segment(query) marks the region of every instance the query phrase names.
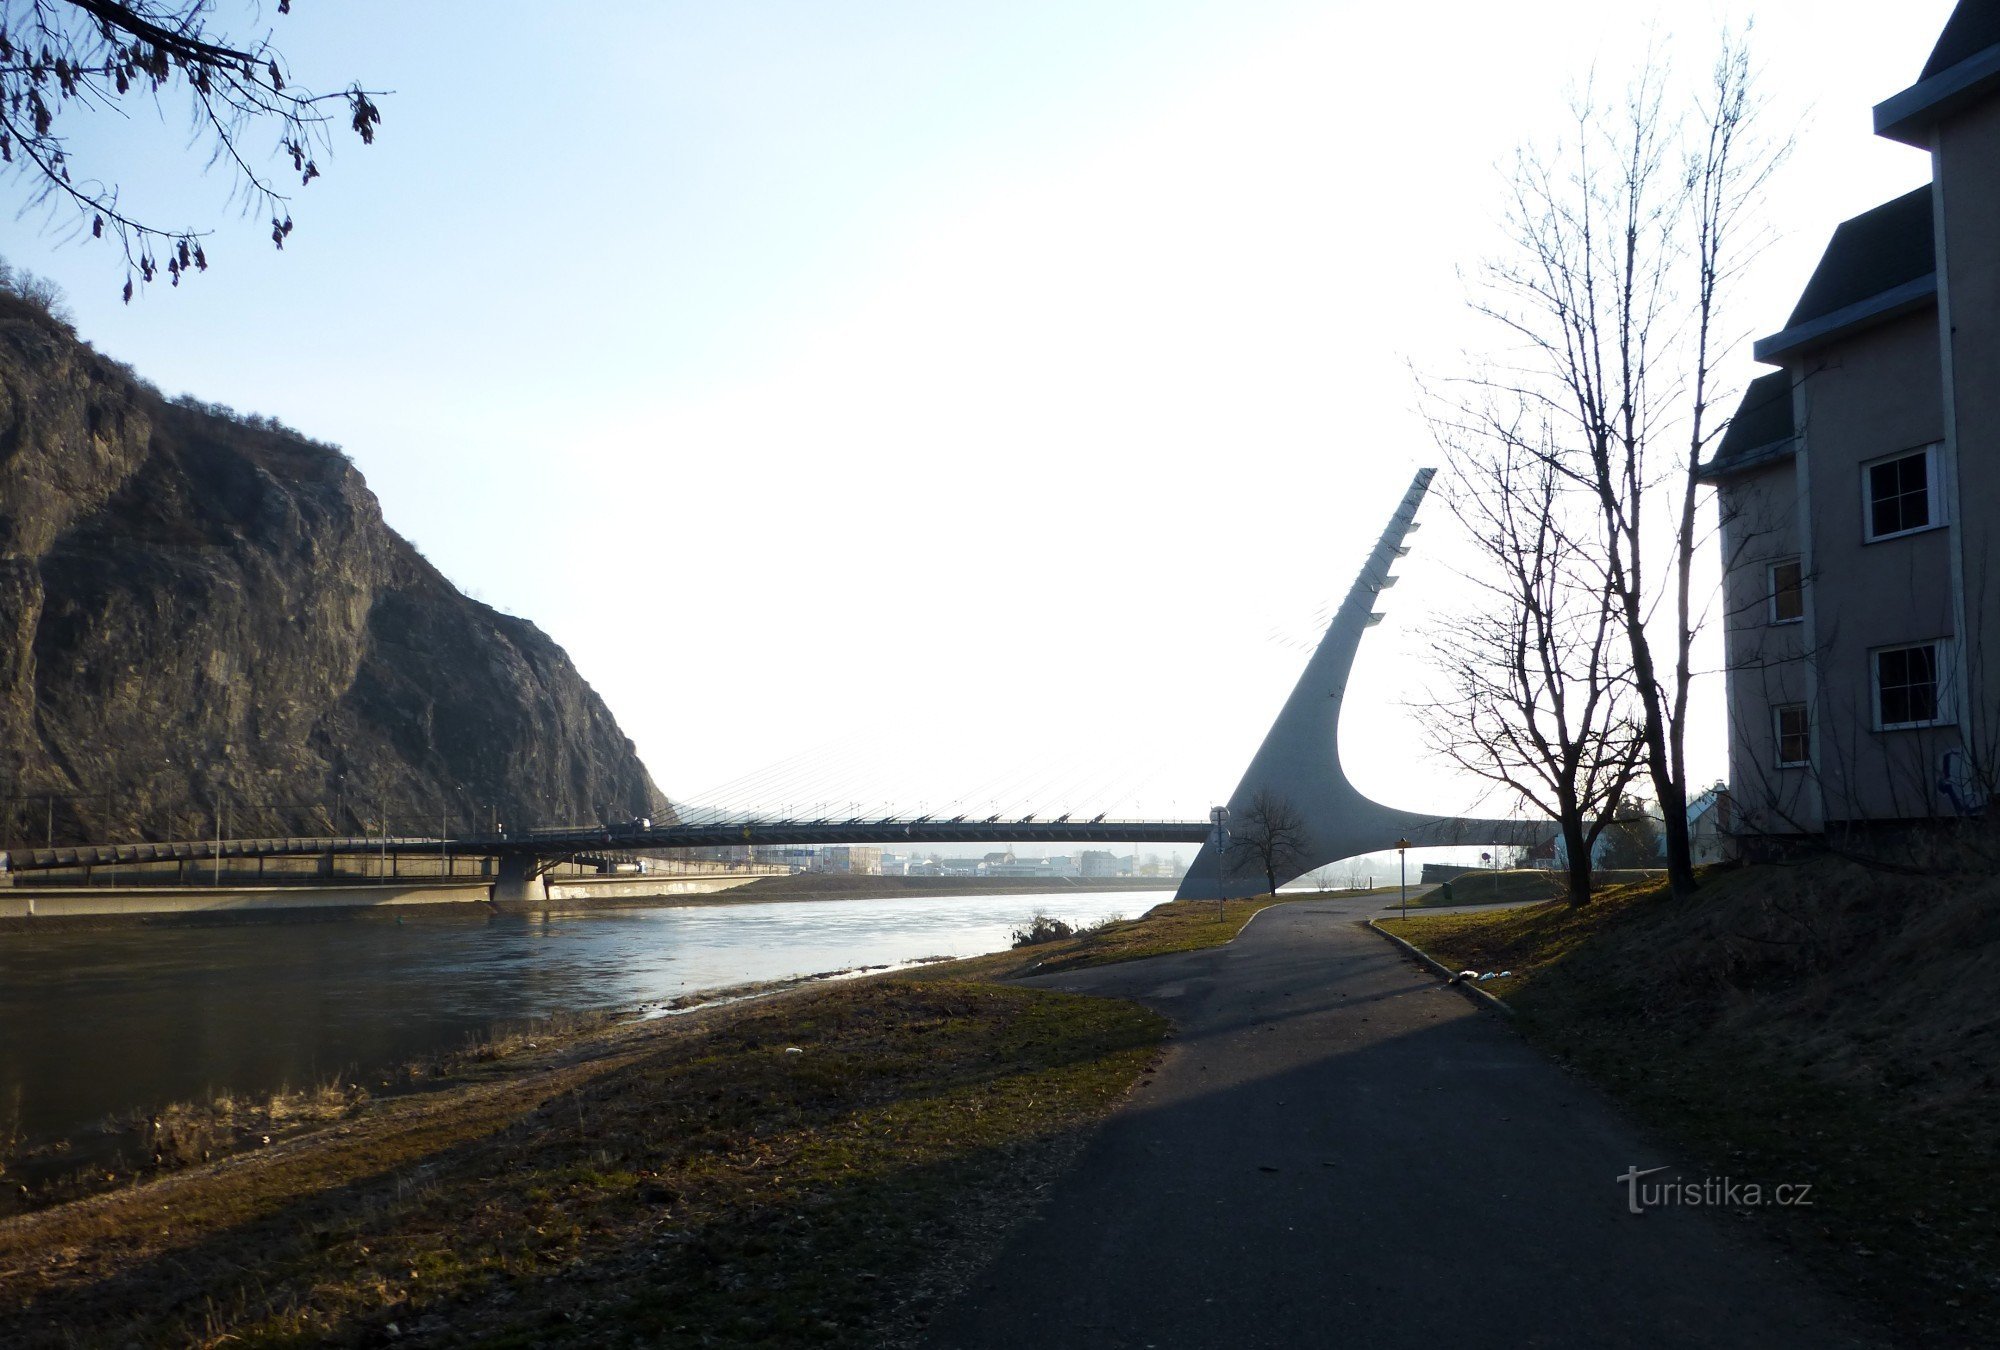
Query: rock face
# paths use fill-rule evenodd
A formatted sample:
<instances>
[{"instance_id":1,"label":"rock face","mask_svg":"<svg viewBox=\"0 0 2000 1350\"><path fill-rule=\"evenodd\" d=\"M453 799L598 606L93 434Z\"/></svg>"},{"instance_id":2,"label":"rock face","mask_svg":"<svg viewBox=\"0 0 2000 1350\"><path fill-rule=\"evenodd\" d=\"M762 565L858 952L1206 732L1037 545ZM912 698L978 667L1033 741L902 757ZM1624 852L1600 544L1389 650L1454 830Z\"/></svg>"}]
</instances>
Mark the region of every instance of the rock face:
<instances>
[{"instance_id":1,"label":"rock face","mask_svg":"<svg viewBox=\"0 0 2000 1350\"><path fill-rule=\"evenodd\" d=\"M667 815L666 804L607 709L557 645L534 626L465 597L384 522L376 499L343 454L270 423L166 400L30 304L0 294L0 799L0 843L41 841L52 814L56 841L202 837L224 816L231 835L375 831L434 834L447 817L455 833L504 821L510 829Z\"/></svg>"}]
</instances>

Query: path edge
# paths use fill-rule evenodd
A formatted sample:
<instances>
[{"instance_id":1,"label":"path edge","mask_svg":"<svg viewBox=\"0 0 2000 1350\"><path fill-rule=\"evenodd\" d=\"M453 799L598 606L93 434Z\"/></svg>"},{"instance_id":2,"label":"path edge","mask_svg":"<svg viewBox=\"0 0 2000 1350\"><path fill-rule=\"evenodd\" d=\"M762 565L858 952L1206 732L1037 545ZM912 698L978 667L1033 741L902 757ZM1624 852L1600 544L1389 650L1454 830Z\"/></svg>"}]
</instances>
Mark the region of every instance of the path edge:
<instances>
[{"instance_id":1,"label":"path edge","mask_svg":"<svg viewBox=\"0 0 2000 1350\"><path fill-rule=\"evenodd\" d=\"M1380 927L1374 917L1362 921L1362 925L1399 947L1418 961L1445 978L1450 986L1459 989L1472 998L1476 1005L1510 1019L1516 1016L1515 1010L1501 998L1473 983L1459 980L1458 974L1406 940Z\"/></svg>"}]
</instances>

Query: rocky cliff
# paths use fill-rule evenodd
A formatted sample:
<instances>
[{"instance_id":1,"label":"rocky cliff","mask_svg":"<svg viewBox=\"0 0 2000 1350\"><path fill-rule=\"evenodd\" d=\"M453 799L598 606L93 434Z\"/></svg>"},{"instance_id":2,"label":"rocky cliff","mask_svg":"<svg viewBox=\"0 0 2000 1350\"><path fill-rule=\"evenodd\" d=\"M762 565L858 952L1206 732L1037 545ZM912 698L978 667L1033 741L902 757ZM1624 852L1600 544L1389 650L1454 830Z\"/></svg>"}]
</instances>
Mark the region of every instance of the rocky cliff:
<instances>
[{"instance_id":1,"label":"rocky cliff","mask_svg":"<svg viewBox=\"0 0 2000 1350\"><path fill-rule=\"evenodd\" d=\"M610 713L560 648L533 625L465 597L384 522L377 500L343 454L269 422L164 399L28 302L0 294L0 799L0 843L41 839L52 815L57 841L205 835L225 813L231 835L389 829L433 833L448 815L456 832L497 818L513 828L665 815L665 803Z\"/></svg>"}]
</instances>

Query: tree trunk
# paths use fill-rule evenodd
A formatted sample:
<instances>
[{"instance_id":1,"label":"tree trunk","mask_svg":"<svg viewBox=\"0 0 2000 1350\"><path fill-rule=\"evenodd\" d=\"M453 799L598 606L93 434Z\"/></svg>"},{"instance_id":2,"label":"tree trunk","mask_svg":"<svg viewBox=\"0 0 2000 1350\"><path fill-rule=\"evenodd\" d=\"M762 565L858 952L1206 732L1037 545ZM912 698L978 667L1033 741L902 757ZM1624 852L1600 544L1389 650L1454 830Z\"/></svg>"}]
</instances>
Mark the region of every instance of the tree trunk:
<instances>
[{"instance_id":1,"label":"tree trunk","mask_svg":"<svg viewBox=\"0 0 2000 1350\"><path fill-rule=\"evenodd\" d=\"M1680 782L1670 782L1665 785L1656 784L1658 804L1663 816L1662 829L1669 883L1675 896L1683 896L1692 893L1696 888L1692 859L1691 841L1686 809L1686 794Z\"/></svg>"},{"instance_id":2,"label":"tree trunk","mask_svg":"<svg viewBox=\"0 0 2000 1350\"><path fill-rule=\"evenodd\" d=\"M1620 590L1633 660L1633 675L1645 716L1646 761L1656 800L1662 814L1668 878L1672 893L1677 897L1692 895L1697 886L1693 873L1685 806L1686 798L1684 784L1676 778L1668 744L1670 731L1649 642L1644 631L1636 589L1626 586Z\"/></svg>"},{"instance_id":3,"label":"tree trunk","mask_svg":"<svg viewBox=\"0 0 2000 1350\"><path fill-rule=\"evenodd\" d=\"M1592 862L1589 843L1585 837L1581 822L1573 819L1566 819L1561 823L1567 862L1567 902L1574 907L1583 907L1589 903L1591 896Z\"/></svg>"}]
</instances>

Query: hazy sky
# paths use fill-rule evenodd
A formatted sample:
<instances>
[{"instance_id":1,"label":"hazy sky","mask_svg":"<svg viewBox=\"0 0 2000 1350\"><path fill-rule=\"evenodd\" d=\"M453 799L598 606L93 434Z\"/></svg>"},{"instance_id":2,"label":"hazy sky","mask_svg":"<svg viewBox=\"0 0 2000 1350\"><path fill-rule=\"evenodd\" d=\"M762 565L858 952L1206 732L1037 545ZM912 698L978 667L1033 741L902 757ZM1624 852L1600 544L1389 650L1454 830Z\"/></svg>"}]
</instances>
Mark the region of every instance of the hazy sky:
<instances>
[{"instance_id":1,"label":"hazy sky","mask_svg":"<svg viewBox=\"0 0 2000 1350\"><path fill-rule=\"evenodd\" d=\"M1491 252L1510 150L1559 131L1566 88L1590 72L1616 86L1650 33L1696 78L1721 27L1753 12L1740 4L1665 4L1654 15L1604 3L1369 5L1281 0L536 5L303 1L273 26L300 82L393 89L375 147L342 138L282 254L226 209L227 176L179 182L181 129L126 144L129 205L218 224L209 274L123 305L109 246L64 242L33 214L8 223L0 252L66 286L81 333L163 387L267 414L349 449L396 526L468 592L536 622L569 649L671 797L684 798L797 755L788 800L1067 807L1194 814L1226 797L1302 664L1316 614L1338 598L1417 467L1433 462L1409 371L1445 369L1486 336L1466 320L1457 273ZM1926 180L1925 156L1870 136L1869 106L1914 81L1950 4L1774 0L1753 11L1774 125L1799 128L1799 148L1768 205L1781 241L1760 262L1737 318L1759 334L1779 327L1834 223ZM1357 782L1398 806L1459 810L1475 794L1422 754L1405 705L1425 681L1414 626L1450 596L1448 514L1435 503L1350 690L1342 739ZM1713 689L1691 748L1697 778L1726 770Z\"/></svg>"}]
</instances>

